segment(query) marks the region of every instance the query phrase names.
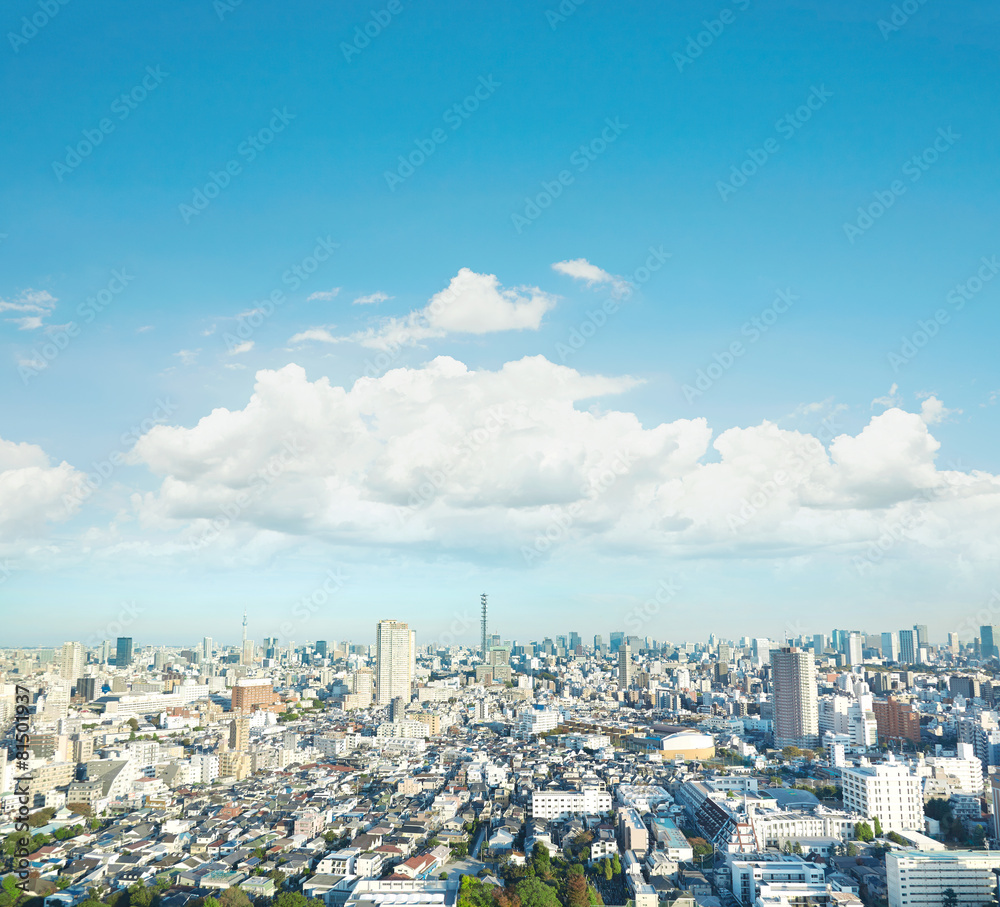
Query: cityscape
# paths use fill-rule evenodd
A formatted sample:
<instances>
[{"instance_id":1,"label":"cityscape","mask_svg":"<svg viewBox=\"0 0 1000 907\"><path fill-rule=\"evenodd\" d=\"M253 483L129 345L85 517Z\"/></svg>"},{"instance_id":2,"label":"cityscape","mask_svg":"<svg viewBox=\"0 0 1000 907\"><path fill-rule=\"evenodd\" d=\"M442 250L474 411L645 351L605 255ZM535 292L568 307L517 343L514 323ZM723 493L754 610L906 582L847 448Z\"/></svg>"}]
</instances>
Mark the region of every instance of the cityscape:
<instances>
[{"instance_id":1,"label":"cityscape","mask_svg":"<svg viewBox=\"0 0 1000 907\"><path fill-rule=\"evenodd\" d=\"M326 907L507 905L819 905L990 904L1000 877L1000 685L995 681L1000 625L983 625L972 639L932 640L925 625L876 633L837 629L790 639L721 638L675 643L616 631L586 639L574 631L541 640L506 639L504 615L483 593L479 640L468 644L422 643L417 622L378 619L372 641L253 639L245 616L229 641L206 637L184 648L142 644L138 636L0 651L0 716L9 732L0 751L6 898L33 893L51 907L85 904L238 907L267 900L289 907L322 902Z\"/></svg>"}]
</instances>

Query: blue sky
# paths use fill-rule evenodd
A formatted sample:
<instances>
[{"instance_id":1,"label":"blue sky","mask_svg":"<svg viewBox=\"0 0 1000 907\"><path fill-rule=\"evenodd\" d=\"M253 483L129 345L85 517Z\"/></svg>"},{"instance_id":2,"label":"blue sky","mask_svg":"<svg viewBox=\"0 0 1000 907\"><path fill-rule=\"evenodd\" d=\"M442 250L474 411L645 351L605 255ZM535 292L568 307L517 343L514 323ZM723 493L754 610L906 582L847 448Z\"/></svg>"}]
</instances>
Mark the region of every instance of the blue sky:
<instances>
[{"instance_id":1,"label":"blue sky","mask_svg":"<svg viewBox=\"0 0 1000 907\"><path fill-rule=\"evenodd\" d=\"M911 16L889 3L688 3L679 12L635 4L520 3L470 11L464 4L238 3L60 5L52 17L41 3L16 1L4 9L0 70L7 107L0 146L0 354L6 364L0 416L0 550L8 642L41 645L100 632L128 600L145 608L133 629L138 642L178 641L178 617L196 635L235 636L244 604L258 628L319 586L331 565L350 575L331 602L297 629L298 638L369 638L377 616L408 618L427 641L442 637L486 587L503 636L611 632L672 577L680 588L641 628L658 639L813 632L816 607L872 632L926 621L938 639L992 596L998 484L996 314L998 99L998 13L970 2L916 4ZM290 432L308 447L205 547L190 543L273 459ZM457 462L454 477L390 529L384 509L408 500L435 459ZM637 448L610 487L583 494L578 483L634 431ZM825 453L774 488L759 491L787 462L795 430L818 438ZM450 286L461 303L420 332L405 320ZM511 407L484 445L456 455L489 407ZM118 452L129 457L85 497L78 483ZM251 330L246 316L275 290L284 296ZM369 392L335 396L367 370L376 386ZM938 330L913 356L906 346L930 319ZM431 366L442 355L465 365L467 378ZM761 506L739 526L742 503L759 492ZM353 428L338 434L322 416L326 407ZM563 528L543 552L534 545L551 525ZM375 361L392 336L391 374ZM255 374L279 376L256 398ZM834 436L864 439L829 452ZM602 320L579 349L570 339ZM583 510L562 527L575 494ZM223 407L235 418L198 422ZM194 215L199 190L215 197ZM755 337L752 319L774 320Z\"/></svg>"}]
</instances>

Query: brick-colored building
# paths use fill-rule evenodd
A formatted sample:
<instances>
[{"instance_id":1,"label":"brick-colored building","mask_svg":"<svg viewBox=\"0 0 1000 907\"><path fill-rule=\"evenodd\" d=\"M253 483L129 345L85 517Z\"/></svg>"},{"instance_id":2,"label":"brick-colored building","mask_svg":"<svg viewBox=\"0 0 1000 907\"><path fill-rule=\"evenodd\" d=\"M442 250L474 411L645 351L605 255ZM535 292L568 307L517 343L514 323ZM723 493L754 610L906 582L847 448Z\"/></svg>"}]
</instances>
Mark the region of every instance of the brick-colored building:
<instances>
[{"instance_id":1,"label":"brick-colored building","mask_svg":"<svg viewBox=\"0 0 1000 907\"><path fill-rule=\"evenodd\" d=\"M880 745L894 741L908 740L915 745L919 745L921 741L919 714L911 702L903 702L891 696L885 701L875 700L873 704L876 720L878 741Z\"/></svg>"},{"instance_id":2,"label":"brick-colored building","mask_svg":"<svg viewBox=\"0 0 1000 907\"><path fill-rule=\"evenodd\" d=\"M232 689L232 710L248 712L258 708L267 708L273 705L277 700L272 681L266 677L262 679L244 679L237 682Z\"/></svg>"}]
</instances>

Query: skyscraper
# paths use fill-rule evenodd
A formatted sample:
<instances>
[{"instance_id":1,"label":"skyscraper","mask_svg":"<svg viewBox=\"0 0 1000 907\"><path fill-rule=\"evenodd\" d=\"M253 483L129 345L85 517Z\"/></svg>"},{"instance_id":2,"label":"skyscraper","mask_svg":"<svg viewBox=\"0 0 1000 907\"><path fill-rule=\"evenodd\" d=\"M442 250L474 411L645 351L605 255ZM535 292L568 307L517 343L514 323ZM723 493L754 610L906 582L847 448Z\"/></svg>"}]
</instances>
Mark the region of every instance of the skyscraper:
<instances>
[{"instance_id":1,"label":"skyscraper","mask_svg":"<svg viewBox=\"0 0 1000 907\"><path fill-rule=\"evenodd\" d=\"M202 660L206 661L211 659L213 648L213 642L212 638L207 636L203 638L202 647Z\"/></svg>"},{"instance_id":2,"label":"skyscraper","mask_svg":"<svg viewBox=\"0 0 1000 907\"><path fill-rule=\"evenodd\" d=\"M81 643L77 642L66 642L60 648L58 655L58 670L61 677L74 683L82 673L84 655Z\"/></svg>"},{"instance_id":3,"label":"skyscraper","mask_svg":"<svg viewBox=\"0 0 1000 907\"><path fill-rule=\"evenodd\" d=\"M899 657L899 645L898 634L894 632L881 632L881 647L883 659L890 662L896 662Z\"/></svg>"},{"instance_id":4,"label":"skyscraper","mask_svg":"<svg viewBox=\"0 0 1000 907\"><path fill-rule=\"evenodd\" d=\"M1000 639L1000 629L995 625L984 625L980 627L981 653L982 658L994 657L998 654L997 643Z\"/></svg>"},{"instance_id":5,"label":"skyscraper","mask_svg":"<svg viewBox=\"0 0 1000 907\"><path fill-rule=\"evenodd\" d=\"M321 658L326 658L328 651L328 645L326 640L318 640L315 645L316 654Z\"/></svg>"},{"instance_id":6,"label":"skyscraper","mask_svg":"<svg viewBox=\"0 0 1000 907\"><path fill-rule=\"evenodd\" d=\"M133 659L133 640L129 637L117 637L116 662L116 667L120 668L131 666Z\"/></svg>"},{"instance_id":7,"label":"skyscraper","mask_svg":"<svg viewBox=\"0 0 1000 907\"><path fill-rule=\"evenodd\" d=\"M784 647L770 654L773 701L775 746L780 749L789 746L812 748L819 744L818 708L814 658L812 653L793 647Z\"/></svg>"},{"instance_id":8,"label":"skyscraper","mask_svg":"<svg viewBox=\"0 0 1000 907\"><path fill-rule=\"evenodd\" d=\"M484 662L486 661L488 649L487 634L487 595L484 591L481 596L481 655Z\"/></svg>"},{"instance_id":9,"label":"skyscraper","mask_svg":"<svg viewBox=\"0 0 1000 907\"><path fill-rule=\"evenodd\" d=\"M822 655L825 650L825 634L817 634L813 636L813 648L814 656Z\"/></svg>"},{"instance_id":10,"label":"skyscraper","mask_svg":"<svg viewBox=\"0 0 1000 907\"><path fill-rule=\"evenodd\" d=\"M619 648L619 675L618 686L620 691L624 691L631 686L633 678L631 656L631 649L626 643Z\"/></svg>"},{"instance_id":11,"label":"skyscraper","mask_svg":"<svg viewBox=\"0 0 1000 907\"><path fill-rule=\"evenodd\" d=\"M916 660L916 653L914 635L914 630L899 630L899 663L907 665L914 664Z\"/></svg>"},{"instance_id":12,"label":"skyscraper","mask_svg":"<svg viewBox=\"0 0 1000 907\"><path fill-rule=\"evenodd\" d=\"M858 665L863 664L863 640L860 632L850 632L845 641L845 654L849 665Z\"/></svg>"},{"instance_id":13,"label":"skyscraper","mask_svg":"<svg viewBox=\"0 0 1000 907\"><path fill-rule=\"evenodd\" d=\"M915 645L916 649L928 646L928 630L927 625L914 625L913 629L915 636Z\"/></svg>"},{"instance_id":14,"label":"skyscraper","mask_svg":"<svg viewBox=\"0 0 1000 907\"><path fill-rule=\"evenodd\" d=\"M395 697L403 697L406 702L410 701L415 653L415 636L406 623L394 620L382 620L377 623L376 660L376 704L382 706L390 704Z\"/></svg>"}]
</instances>

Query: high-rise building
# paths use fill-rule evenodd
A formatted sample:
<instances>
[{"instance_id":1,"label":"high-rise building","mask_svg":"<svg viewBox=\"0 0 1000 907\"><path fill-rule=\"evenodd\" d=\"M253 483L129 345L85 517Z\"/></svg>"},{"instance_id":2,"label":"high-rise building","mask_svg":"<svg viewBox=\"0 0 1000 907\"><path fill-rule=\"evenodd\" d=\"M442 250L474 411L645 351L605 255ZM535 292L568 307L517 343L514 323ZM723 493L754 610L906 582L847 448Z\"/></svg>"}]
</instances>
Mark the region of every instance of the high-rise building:
<instances>
[{"instance_id":1,"label":"high-rise building","mask_svg":"<svg viewBox=\"0 0 1000 907\"><path fill-rule=\"evenodd\" d=\"M915 636L915 645L917 649L929 646L928 633L928 629L927 625L914 625L913 629Z\"/></svg>"},{"instance_id":2,"label":"high-rise building","mask_svg":"<svg viewBox=\"0 0 1000 907\"><path fill-rule=\"evenodd\" d=\"M924 824L922 780L901 763L889 762L876 765L846 766L841 769L844 808L870 818L878 817L884 831L922 831Z\"/></svg>"},{"instance_id":3,"label":"high-rise building","mask_svg":"<svg viewBox=\"0 0 1000 907\"><path fill-rule=\"evenodd\" d=\"M898 634L894 632L881 632L881 645L882 657L885 661L896 662L899 657L899 651Z\"/></svg>"},{"instance_id":4,"label":"high-rise building","mask_svg":"<svg viewBox=\"0 0 1000 907\"><path fill-rule=\"evenodd\" d=\"M73 683L82 673L84 657L83 646L78 642L66 642L60 647L58 655L58 672L61 677Z\"/></svg>"},{"instance_id":5,"label":"high-rise building","mask_svg":"<svg viewBox=\"0 0 1000 907\"><path fill-rule=\"evenodd\" d=\"M845 654L850 665L859 665L863 664L863 638L859 632L850 632L846 638L845 643Z\"/></svg>"},{"instance_id":6,"label":"high-rise building","mask_svg":"<svg viewBox=\"0 0 1000 907\"><path fill-rule=\"evenodd\" d=\"M207 636L203 638L202 647L202 660L205 661L210 660L212 656L213 646L213 639Z\"/></svg>"},{"instance_id":7,"label":"high-rise building","mask_svg":"<svg viewBox=\"0 0 1000 907\"><path fill-rule=\"evenodd\" d=\"M631 650L629 645L625 644L620 646L618 651L619 661L619 674L618 687L620 691L626 690L632 685L633 675L631 656Z\"/></svg>"},{"instance_id":8,"label":"high-rise building","mask_svg":"<svg viewBox=\"0 0 1000 907\"><path fill-rule=\"evenodd\" d=\"M793 647L784 647L770 655L773 696L774 730L775 746L780 749L789 746L812 748L819 744L817 689L813 653Z\"/></svg>"},{"instance_id":9,"label":"high-rise building","mask_svg":"<svg viewBox=\"0 0 1000 907\"><path fill-rule=\"evenodd\" d=\"M389 705L396 697L403 697L406 702L410 702L415 654L415 635L406 623L394 620L382 620L377 623L376 660L376 704L382 706Z\"/></svg>"},{"instance_id":10,"label":"high-rise building","mask_svg":"<svg viewBox=\"0 0 1000 907\"><path fill-rule=\"evenodd\" d=\"M753 657L761 664L768 663L770 656L770 641L765 638L754 638L752 645Z\"/></svg>"},{"instance_id":11,"label":"high-rise building","mask_svg":"<svg viewBox=\"0 0 1000 907\"><path fill-rule=\"evenodd\" d=\"M274 691L273 682L268 678L259 678L255 679L242 679L236 682L232 689L231 709L235 712L248 712L260 707L267 708L274 704L278 698Z\"/></svg>"},{"instance_id":12,"label":"high-rise building","mask_svg":"<svg viewBox=\"0 0 1000 907\"><path fill-rule=\"evenodd\" d=\"M614 654L618 651L624 639L625 633L618 631L616 631L611 633L609 638L610 640L609 644L611 653Z\"/></svg>"},{"instance_id":13,"label":"high-rise building","mask_svg":"<svg viewBox=\"0 0 1000 907\"><path fill-rule=\"evenodd\" d=\"M232 720L229 727L229 746L231 750L243 752L248 748L249 740L250 722L250 718L245 716L240 716Z\"/></svg>"},{"instance_id":14,"label":"high-rise building","mask_svg":"<svg viewBox=\"0 0 1000 907\"><path fill-rule=\"evenodd\" d=\"M996 625L984 625L980 627L981 657L984 658L996 657L998 653L997 643L1000 642L1000 628Z\"/></svg>"},{"instance_id":15,"label":"high-rise building","mask_svg":"<svg viewBox=\"0 0 1000 907\"><path fill-rule=\"evenodd\" d=\"M898 660L901 664L908 665L914 664L916 660L915 635L913 630L908 629L899 631L899 656Z\"/></svg>"},{"instance_id":16,"label":"high-rise building","mask_svg":"<svg viewBox=\"0 0 1000 907\"><path fill-rule=\"evenodd\" d=\"M318 640L315 645L315 650L318 657L323 658L327 658L328 648L327 640Z\"/></svg>"},{"instance_id":17,"label":"high-rise building","mask_svg":"<svg viewBox=\"0 0 1000 907\"><path fill-rule=\"evenodd\" d=\"M596 634L594 637L594 649L595 653L600 653L603 647L603 638L601 634Z\"/></svg>"},{"instance_id":18,"label":"high-rise building","mask_svg":"<svg viewBox=\"0 0 1000 907\"><path fill-rule=\"evenodd\" d=\"M94 700L97 696L96 678L92 677L79 677L76 682L76 694L88 702Z\"/></svg>"},{"instance_id":19,"label":"high-rise building","mask_svg":"<svg viewBox=\"0 0 1000 907\"><path fill-rule=\"evenodd\" d=\"M130 667L133 660L133 640L129 637L118 637L116 651L116 668Z\"/></svg>"},{"instance_id":20,"label":"high-rise building","mask_svg":"<svg viewBox=\"0 0 1000 907\"><path fill-rule=\"evenodd\" d=\"M820 656L825 650L825 634L817 634L813 636L813 648L814 656Z\"/></svg>"}]
</instances>

